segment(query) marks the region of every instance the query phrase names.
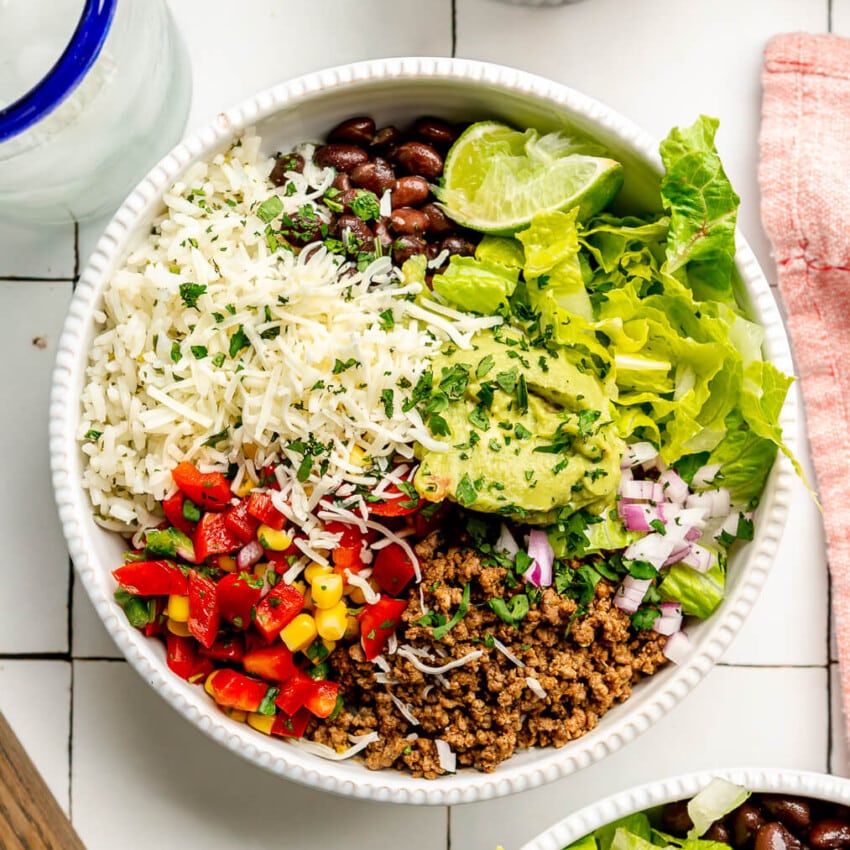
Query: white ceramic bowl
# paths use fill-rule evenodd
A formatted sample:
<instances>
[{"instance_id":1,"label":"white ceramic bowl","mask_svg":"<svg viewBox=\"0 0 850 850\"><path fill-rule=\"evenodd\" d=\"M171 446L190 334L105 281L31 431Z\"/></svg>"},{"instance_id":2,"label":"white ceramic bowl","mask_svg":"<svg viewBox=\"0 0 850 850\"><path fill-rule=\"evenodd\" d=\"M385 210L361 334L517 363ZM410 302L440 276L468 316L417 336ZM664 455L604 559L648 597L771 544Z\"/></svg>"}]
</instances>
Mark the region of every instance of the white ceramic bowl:
<instances>
[{"instance_id":1,"label":"white ceramic bowl","mask_svg":"<svg viewBox=\"0 0 850 850\"><path fill-rule=\"evenodd\" d=\"M647 208L660 170L656 142L605 106L561 85L505 67L457 59L403 58L360 63L312 74L275 87L250 98L177 146L136 188L107 227L76 288L59 346L50 409L50 447L54 486L60 517L76 569L109 633L141 676L186 718L223 745L278 775L345 795L407 803L450 804L490 798L534 787L581 769L622 747L666 713L702 679L725 650L749 611L768 573L787 514L792 474L789 465L781 459L772 472L757 520L755 540L734 556L730 565L727 597L713 618L691 629L692 653L685 664L669 667L636 688L632 698L606 715L596 730L564 747L519 753L489 774L465 771L433 781L415 779L394 771L371 772L357 761L327 762L234 722L217 710L202 689L186 684L167 669L162 645L132 628L112 598L114 584L109 572L121 563L122 541L94 524L88 498L81 485L81 454L74 438L87 353L93 337L93 315L105 283L160 209L161 195L193 161L226 147L240 128L255 126L269 152L324 134L342 118L369 113L380 123L404 123L426 113L460 120L497 119L543 129L571 126L598 139L625 163L626 180L622 195L630 205ZM741 241L737 261L744 298L752 314L766 329L766 355L787 373L792 369L789 347L773 296L749 248ZM795 405L790 399L782 419L789 443L795 434Z\"/></svg>"},{"instance_id":2,"label":"white ceramic bowl","mask_svg":"<svg viewBox=\"0 0 850 850\"><path fill-rule=\"evenodd\" d=\"M559 850L600 827L625 816L667 803L691 798L715 777L720 777L758 793L781 793L850 805L850 780L834 776L790 769L764 768L739 768L706 771L684 775L648 783L613 795L570 814L524 845L520 850Z\"/></svg>"}]
</instances>

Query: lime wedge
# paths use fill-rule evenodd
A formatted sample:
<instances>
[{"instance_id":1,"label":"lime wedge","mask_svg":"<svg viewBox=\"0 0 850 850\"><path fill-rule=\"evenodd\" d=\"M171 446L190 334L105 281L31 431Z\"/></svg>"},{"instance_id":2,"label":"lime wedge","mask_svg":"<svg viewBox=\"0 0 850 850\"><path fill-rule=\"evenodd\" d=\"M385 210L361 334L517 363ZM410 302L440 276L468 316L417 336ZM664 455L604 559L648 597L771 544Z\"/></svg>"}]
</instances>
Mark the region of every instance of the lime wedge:
<instances>
[{"instance_id":1,"label":"lime wedge","mask_svg":"<svg viewBox=\"0 0 850 850\"><path fill-rule=\"evenodd\" d=\"M528 225L535 213L579 207L579 219L583 220L605 208L620 189L623 181L622 165L611 159L575 153L575 142L560 133L541 134L532 129L521 132L499 122L481 122L472 125L459 137L446 155L442 184L435 191L447 215L460 224L485 233L509 235Z\"/></svg>"}]
</instances>

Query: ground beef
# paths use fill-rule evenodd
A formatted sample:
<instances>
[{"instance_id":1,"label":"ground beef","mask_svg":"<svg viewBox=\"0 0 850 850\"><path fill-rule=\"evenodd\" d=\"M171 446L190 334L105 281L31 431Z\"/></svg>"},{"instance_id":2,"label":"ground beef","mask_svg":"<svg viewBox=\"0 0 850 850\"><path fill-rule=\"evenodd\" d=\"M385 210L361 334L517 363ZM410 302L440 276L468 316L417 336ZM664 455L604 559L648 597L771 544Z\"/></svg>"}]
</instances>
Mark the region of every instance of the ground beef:
<instances>
[{"instance_id":1,"label":"ground beef","mask_svg":"<svg viewBox=\"0 0 850 850\"><path fill-rule=\"evenodd\" d=\"M306 737L340 750L350 745L349 735L378 731L381 739L367 746L363 760L372 770L393 767L419 777L434 778L442 774L434 739L448 742L460 765L489 772L518 749L539 746L562 746L592 730L606 711L629 696L636 680L654 673L665 661L662 651L665 639L652 631L634 631L628 615L611 605L614 588L606 579L599 582L585 612L577 612L577 603L546 587L518 628L502 621L490 608L487 600L509 597L521 590L504 567L485 565L469 546L444 546L435 534L416 545L422 573L421 590L427 609L451 618L461 604L465 585L470 584L469 612L439 641L434 640L431 627L416 624L423 615L418 586L412 589L398 643L429 652L422 662L434 668L478 650L483 655L438 676L423 672L399 654L384 654L390 666L386 685L376 681L377 666L366 661L358 643L331 654L332 678L341 684L346 707L331 721L313 721ZM403 702L420 723L410 724L390 697L390 693ZM519 668L493 645L494 637L525 665ZM534 677L547 694L538 698L525 678Z\"/></svg>"}]
</instances>

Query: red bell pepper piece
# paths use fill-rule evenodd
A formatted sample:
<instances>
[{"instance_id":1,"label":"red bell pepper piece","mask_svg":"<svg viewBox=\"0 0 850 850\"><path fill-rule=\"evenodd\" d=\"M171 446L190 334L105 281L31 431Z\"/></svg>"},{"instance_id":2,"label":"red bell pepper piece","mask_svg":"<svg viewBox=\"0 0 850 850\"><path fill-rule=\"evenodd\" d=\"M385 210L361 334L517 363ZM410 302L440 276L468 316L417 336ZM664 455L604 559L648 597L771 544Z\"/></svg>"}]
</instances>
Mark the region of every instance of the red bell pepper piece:
<instances>
[{"instance_id":1,"label":"red bell pepper piece","mask_svg":"<svg viewBox=\"0 0 850 850\"><path fill-rule=\"evenodd\" d=\"M268 465L257 471L259 486L273 489L280 490L280 486L275 473L275 465Z\"/></svg>"},{"instance_id":2,"label":"red bell pepper piece","mask_svg":"<svg viewBox=\"0 0 850 850\"><path fill-rule=\"evenodd\" d=\"M254 624L269 644L275 639L282 628L286 625L300 612L304 605L304 597L296 588L279 581L260 602L256 607L254 618Z\"/></svg>"},{"instance_id":3,"label":"red bell pepper piece","mask_svg":"<svg viewBox=\"0 0 850 850\"><path fill-rule=\"evenodd\" d=\"M191 463L183 461L172 470L172 477L178 487L190 500L203 509L208 510L219 511L228 506L232 497L230 486L226 478L219 472L202 473Z\"/></svg>"},{"instance_id":4,"label":"red bell pepper piece","mask_svg":"<svg viewBox=\"0 0 850 850\"><path fill-rule=\"evenodd\" d=\"M182 678L188 680L196 666L197 658L195 646L195 641L191 638L179 636L167 631L166 636L166 651L168 668Z\"/></svg>"},{"instance_id":5,"label":"red bell pepper piece","mask_svg":"<svg viewBox=\"0 0 850 850\"><path fill-rule=\"evenodd\" d=\"M165 630L165 622L166 618L163 615L166 605L166 601L164 597L159 597L155 599L155 609L156 613L154 619L143 627L143 633L148 637L160 634Z\"/></svg>"},{"instance_id":6,"label":"red bell pepper piece","mask_svg":"<svg viewBox=\"0 0 850 850\"><path fill-rule=\"evenodd\" d=\"M250 624L254 606L258 604L262 594L263 580L252 574L242 571L226 574L217 584L217 598L219 611L221 615L239 629L247 629Z\"/></svg>"},{"instance_id":7,"label":"red bell pepper piece","mask_svg":"<svg viewBox=\"0 0 850 850\"><path fill-rule=\"evenodd\" d=\"M377 603L365 606L357 618L360 624L361 642L367 660L372 660L382 653L389 637L401 622L401 616L407 606L407 600L395 599L382 595Z\"/></svg>"},{"instance_id":8,"label":"red bell pepper piece","mask_svg":"<svg viewBox=\"0 0 850 850\"><path fill-rule=\"evenodd\" d=\"M275 682L284 682L291 678L298 670L294 662L292 652L284 645L273 645L275 646L264 647L245 654L242 665L247 672Z\"/></svg>"},{"instance_id":9,"label":"red bell pepper piece","mask_svg":"<svg viewBox=\"0 0 850 850\"><path fill-rule=\"evenodd\" d=\"M381 590L393 596L398 596L410 581L414 578L415 572L413 563L403 548L398 543L391 543L376 554L371 576L376 582Z\"/></svg>"},{"instance_id":10,"label":"red bell pepper piece","mask_svg":"<svg viewBox=\"0 0 850 850\"><path fill-rule=\"evenodd\" d=\"M223 668L214 672L206 682L216 703L221 706L234 708L252 712L256 712L269 693L270 687L266 682L248 677L234 670Z\"/></svg>"},{"instance_id":11,"label":"red bell pepper piece","mask_svg":"<svg viewBox=\"0 0 850 850\"><path fill-rule=\"evenodd\" d=\"M244 656L245 652L244 640L241 634L233 635L219 635L209 648L203 647L199 648L199 655L218 661L237 663L241 662Z\"/></svg>"},{"instance_id":12,"label":"red bell pepper piece","mask_svg":"<svg viewBox=\"0 0 850 850\"><path fill-rule=\"evenodd\" d=\"M261 522L248 513L248 501L244 498L238 504L227 509L224 515L226 528L245 545L253 539Z\"/></svg>"},{"instance_id":13,"label":"red bell pepper piece","mask_svg":"<svg viewBox=\"0 0 850 850\"><path fill-rule=\"evenodd\" d=\"M273 506L271 495L267 492L252 491L248 497L248 501L247 510L249 514L260 522L276 530L281 530L285 523L285 516Z\"/></svg>"},{"instance_id":14,"label":"red bell pepper piece","mask_svg":"<svg viewBox=\"0 0 850 850\"><path fill-rule=\"evenodd\" d=\"M175 527L181 532L191 538L194 532L195 524L183 516L183 505L185 501L185 496L179 489L175 494L162 502L162 507L166 517L171 526Z\"/></svg>"},{"instance_id":15,"label":"red bell pepper piece","mask_svg":"<svg viewBox=\"0 0 850 850\"><path fill-rule=\"evenodd\" d=\"M143 596L166 595L174 594L179 595L186 595L188 591L188 579L175 564L167 560L129 562L111 573L121 587L130 593Z\"/></svg>"},{"instance_id":16,"label":"red bell pepper piece","mask_svg":"<svg viewBox=\"0 0 850 850\"><path fill-rule=\"evenodd\" d=\"M314 680L302 671L297 670L285 683L280 686L279 694L275 700L275 705L282 709L286 714L291 716L304 706L307 700L313 692Z\"/></svg>"},{"instance_id":17,"label":"red bell pepper piece","mask_svg":"<svg viewBox=\"0 0 850 850\"><path fill-rule=\"evenodd\" d=\"M300 738L304 733L311 719L311 713L307 710L303 708L295 712L291 717L284 714L277 714L271 730L271 734L286 737L293 737Z\"/></svg>"},{"instance_id":18,"label":"red bell pepper piece","mask_svg":"<svg viewBox=\"0 0 850 850\"><path fill-rule=\"evenodd\" d=\"M207 512L201 518L195 530L193 542L194 546L196 561L201 564L208 556L231 553L242 547L241 541L230 532L225 523L224 514Z\"/></svg>"},{"instance_id":19,"label":"red bell pepper piece","mask_svg":"<svg viewBox=\"0 0 850 850\"><path fill-rule=\"evenodd\" d=\"M340 687L338 683L325 680L313 681L313 687L304 703L304 707L317 717L326 718L331 715L336 707Z\"/></svg>"},{"instance_id":20,"label":"red bell pepper piece","mask_svg":"<svg viewBox=\"0 0 850 850\"><path fill-rule=\"evenodd\" d=\"M187 625L190 632L198 641L201 645L209 649L215 641L220 622L220 617L217 605L216 583L193 570L189 574L189 617Z\"/></svg>"},{"instance_id":21,"label":"red bell pepper piece","mask_svg":"<svg viewBox=\"0 0 850 850\"><path fill-rule=\"evenodd\" d=\"M370 514L387 517L408 515L417 511L421 507L422 501L418 495L412 497L400 489L394 484L389 484L383 491L388 498L384 501L374 502L367 502L367 508Z\"/></svg>"},{"instance_id":22,"label":"red bell pepper piece","mask_svg":"<svg viewBox=\"0 0 850 850\"><path fill-rule=\"evenodd\" d=\"M331 553L332 560L336 568L341 571L347 568L356 573L363 567L362 558L363 549L369 545L372 535L369 531L364 535L356 525L334 521L325 524L325 530L333 534L341 534L340 538L336 546Z\"/></svg>"},{"instance_id":23,"label":"red bell pepper piece","mask_svg":"<svg viewBox=\"0 0 850 850\"><path fill-rule=\"evenodd\" d=\"M194 668L188 678L189 683L195 684L204 682L209 675L216 669L211 659L199 654L203 648L200 647Z\"/></svg>"},{"instance_id":24,"label":"red bell pepper piece","mask_svg":"<svg viewBox=\"0 0 850 850\"><path fill-rule=\"evenodd\" d=\"M429 509L427 517L421 508L412 518L415 534L417 538L423 538L440 526L444 518L451 511L451 503L447 500L445 500L437 506L432 503L429 507L436 509L432 511Z\"/></svg>"}]
</instances>

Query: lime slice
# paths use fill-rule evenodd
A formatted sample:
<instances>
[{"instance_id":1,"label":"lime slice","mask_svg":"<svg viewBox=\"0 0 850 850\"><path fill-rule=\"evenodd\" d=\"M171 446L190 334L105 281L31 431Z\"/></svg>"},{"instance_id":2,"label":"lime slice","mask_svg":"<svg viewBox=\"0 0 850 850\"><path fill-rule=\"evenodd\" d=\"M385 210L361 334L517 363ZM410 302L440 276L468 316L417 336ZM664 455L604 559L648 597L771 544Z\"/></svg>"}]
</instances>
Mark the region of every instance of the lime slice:
<instances>
[{"instance_id":1,"label":"lime slice","mask_svg":"<svg viewBox=\"0 0 850 850\"><path fill-rule=\"evenodd\" d=\"M541 135L532 129L521 132L498 122L481 122L472 125L459 137L446 156L442 184L435 192L446 213L459 224L486 233L509 235L528 225L535 213L579 207L579 219L583 220L605 208L620 189L623 181L622 165L611 159L575 153L575 142L560 133Z\"/></svg>"}]
</instances>

